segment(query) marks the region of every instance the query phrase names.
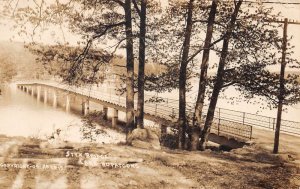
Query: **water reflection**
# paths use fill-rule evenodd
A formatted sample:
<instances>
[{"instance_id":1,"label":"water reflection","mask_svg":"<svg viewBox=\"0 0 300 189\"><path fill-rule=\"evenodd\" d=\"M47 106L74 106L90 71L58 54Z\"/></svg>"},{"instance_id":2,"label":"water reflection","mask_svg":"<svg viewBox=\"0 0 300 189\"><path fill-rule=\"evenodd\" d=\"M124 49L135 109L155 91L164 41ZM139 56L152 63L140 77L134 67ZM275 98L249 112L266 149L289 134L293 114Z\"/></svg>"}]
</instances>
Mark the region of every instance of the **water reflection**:
<instances>
[{"instance_id":1,"label":"water reflection","mask_svg":"<svg viewBox=\"0 0 300 189\"><path fill-rule=\"evenodd\" d=\"M55 138L58 140L76 142L82 142L82 134L80 130L82 123L80 116L70 113L66 113L64 109L53 108L52 106L43 103L32 97L31 95L17 89L16 84L12 84L3 88L0 98L0 134L11 136L19 136L30 137L53 140L51 139ZM108 129L106 135L98 135L96 142L105 143L116 143L125 140L125 136ZM61 132L57 133L58 129Z\"/></svg>"}]
</instances>

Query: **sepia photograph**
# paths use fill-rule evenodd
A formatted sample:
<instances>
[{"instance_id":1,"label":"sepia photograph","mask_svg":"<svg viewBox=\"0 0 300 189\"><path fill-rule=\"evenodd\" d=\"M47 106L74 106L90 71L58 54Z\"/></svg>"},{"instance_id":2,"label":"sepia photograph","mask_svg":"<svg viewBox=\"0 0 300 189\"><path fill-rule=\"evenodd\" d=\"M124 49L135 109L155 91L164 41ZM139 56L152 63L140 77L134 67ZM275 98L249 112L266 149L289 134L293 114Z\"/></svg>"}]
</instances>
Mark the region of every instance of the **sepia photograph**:
<instances>
[{"instance_id":1,"label":"sepia photograph","mask_svg":"<svg viewBox=\"0 0 300 189\"><path fill-rule=\"evenodd\" d=\"M300 0L0 0L0 189L300 189Z\"/></svg>"}]
</instances>

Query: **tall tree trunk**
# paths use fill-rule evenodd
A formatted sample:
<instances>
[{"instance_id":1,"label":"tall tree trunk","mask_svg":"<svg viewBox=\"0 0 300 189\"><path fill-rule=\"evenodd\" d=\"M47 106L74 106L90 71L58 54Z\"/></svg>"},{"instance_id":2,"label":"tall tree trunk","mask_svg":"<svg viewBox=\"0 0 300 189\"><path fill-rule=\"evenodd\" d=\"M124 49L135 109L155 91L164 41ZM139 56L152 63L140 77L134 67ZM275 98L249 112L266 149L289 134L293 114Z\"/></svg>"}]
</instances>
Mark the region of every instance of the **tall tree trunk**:
<instances>
[{"instance_id":1,"label":"tall tree trunk","mask_svg":"<svg viewBox=\"0 0 300 189\"><path fill-rule=\"evenodd\" d=\"M229 24L228 24L224 38L221 55L219 62L219 65L217 73L217 77L214 86L213 91L210 102L204 127L202 133L201 132L200 150L205 150L207 139L210 132L210 129L213 121L215 110L217 103L220 91L221 91L223 84L224 71L226 63L226 59L228 54L228 50L229 42L230 41L237 17L243 0L239 0L235 5L234 11L231 17Z\"/></svg>"},{"instance_id":2,"label":"tall tree trunk","mask_svg":"<svg viewBox=\"0 0 300 189\"><path fill-rule=\"evenodd\" d=\"M133 44L132 23L132 18L131 11L132 13L131 4L131 0L125 0L124 8L125 12L125 17L126 25L125 23L126 35L126 48L127 60L126 67L127 69L126 86L126 133L131 132L134 127L134 63Z\"/></svg>"},{"instance_id":3,"label":"tall tree trunk","mask_svg":"<svg viewBox=\"0 0 300 189\"><path fill-rule=\"evenodd\" d=\"M213 0L212 2L211 9L209 15L207 27L207 31L205 40L204 49L201 66L200 78L199 83L199 88L198 95L195 108L195 112L193 120L196 122L194 124L193 122L191 145L191 150L197 150L199 146L199 141L201 130L202 110L203 110L205 95L207 80L207 73L209 62L210 50L211 40L212 42L213 28L217 7L218 0Z\"/></svg>"},{"instance_id":4,"label":"tall tree trunk","mask_svg":"<svg viewBox=\"0 0 300 189\"><path fill-rule=\"evenodd\" d=\"M278 153L279 145L279 139L281 122L282 112L284 97L285 92L284 79L286 63L285 59L286 59L287 40L287 31L288 19L285 19L284 24L283 38L282 51L282 58L280 76L280 86L278 99L279 101L278 105L277 118L275 135L274 140L274 146L273 153L276 154Z\"/></svg>"},{"instance_id":5,"label":"tall tree trunk","mask_svg":"<svg viewBox=\"0 0 300 189\"><path fill-rule=\"evenodd\" d=\"M187 122L186 113L186 83L187 77L186 75L188 62L188 58L190 46L190 42L193 22L192 23L193 9L193 4L194 0L190 0L188 6L188 13L185 32L184 39L182 55L180 67L179 86L179 122L178 143L178 148L183 149L185 148L186 138L186 131L187 127L186 122Z\"/></svg>"},{"instance_id":6,"label":"tall tree trunk","mask_svg":"<svg viewBox=\"0 0 300 189\"><path fill-rule=\"evenodd\" d=\"M140 39L139 46L139 60L138 79L138 95L137 114L137 124L138 128L144 128L144 92L145 72L145 48L146 32L146 22L147 0L141 0L141 4L140 21L140 36L139 41Z\"/></svg>"}]
</instances>

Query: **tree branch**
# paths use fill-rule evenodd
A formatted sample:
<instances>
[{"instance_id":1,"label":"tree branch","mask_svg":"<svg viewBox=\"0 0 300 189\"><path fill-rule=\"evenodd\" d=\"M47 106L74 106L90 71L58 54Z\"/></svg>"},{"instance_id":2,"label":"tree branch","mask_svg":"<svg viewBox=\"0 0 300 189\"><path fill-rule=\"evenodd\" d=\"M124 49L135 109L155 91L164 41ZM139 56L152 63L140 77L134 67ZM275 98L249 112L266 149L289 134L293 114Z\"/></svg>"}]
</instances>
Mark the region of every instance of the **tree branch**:
<instances>
[{"instance_id":1,"label":"tree branch","mask_svg":"<svg viewBox=\"0 0 300 189\"><path fill-rule=\"evenodd\" d=\"M132 0L132 1L137 12L140 17L141 17L141 10L140 10L136 1L137 0Z\"/></svg>"}]
</instances>

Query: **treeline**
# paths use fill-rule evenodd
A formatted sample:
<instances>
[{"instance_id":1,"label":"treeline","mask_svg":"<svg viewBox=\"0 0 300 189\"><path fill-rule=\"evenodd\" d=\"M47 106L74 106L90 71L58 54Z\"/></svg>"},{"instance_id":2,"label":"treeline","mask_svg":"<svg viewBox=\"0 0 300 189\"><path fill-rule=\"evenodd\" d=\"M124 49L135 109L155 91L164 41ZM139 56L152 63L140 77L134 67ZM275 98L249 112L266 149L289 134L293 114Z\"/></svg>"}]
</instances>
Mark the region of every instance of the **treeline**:
<instances>
[{"instance_id":1,"label":"treeline","mask_svg":"<svg viewBox=\"0 0 300 189\"><path fill-rule=\"evenodd\" d=\"M33 52L39 56L39 60L52 69L57 69L52 73L59 73L64 80L72 84L97 83L100 77L102 66L109 65L125 48L126 71L122 78L126 84L126 99L127 133L131 132L135 127L144 128L144 90L161 92L174 89L179 89L179 118L177 123L178 133L178 149L204 150L213 120L218 99L221 92L230 86L235 86L247 99L257 95L266 97L271 107L277 107L279 100L286 105L299 102L299 83L296 75L286 76L284 82L284 96L278 94L283 91L279 83L279 75L270 71L269 67L283 63L281 58L283 39L278 24L271 22L281 17L271 8L266 7L262 4L240 0L225 1L211 0L171 0L167 1L131 0L70 0L65 2L56 1L51 3L43 1L15 9L13 14L16 22L16 28L28 35L43 31L52 27L67 28L71 33L81 37L77 47L71 47L65 43L48 47L43 46L29 45ZM195 77L199 78L199 88L192 116L187 114L186 94L190 87L190 79ZM285 64L292 67L300 66L298 61L292 58L293 47L288 44L286 51ZM149 63L154 63L161 66L162 71L154 74L145 74L145 66ZM210 100L206 119L202 120L204 101L206 97ZM134 98L135 88L138 94L137 114L136 125L134 117ZM216 76L208 77L207 73L210 68L217 68ZM35 27L33 33L26 30L29 22ZM61 62L60 67L50 66L56 62ZM218 57L218 61L211 61L211 56ZM207 93L207 87L211 87L211 93ZM136 64L138 72L134 72Z\"/></svg>"}]
</instances>

